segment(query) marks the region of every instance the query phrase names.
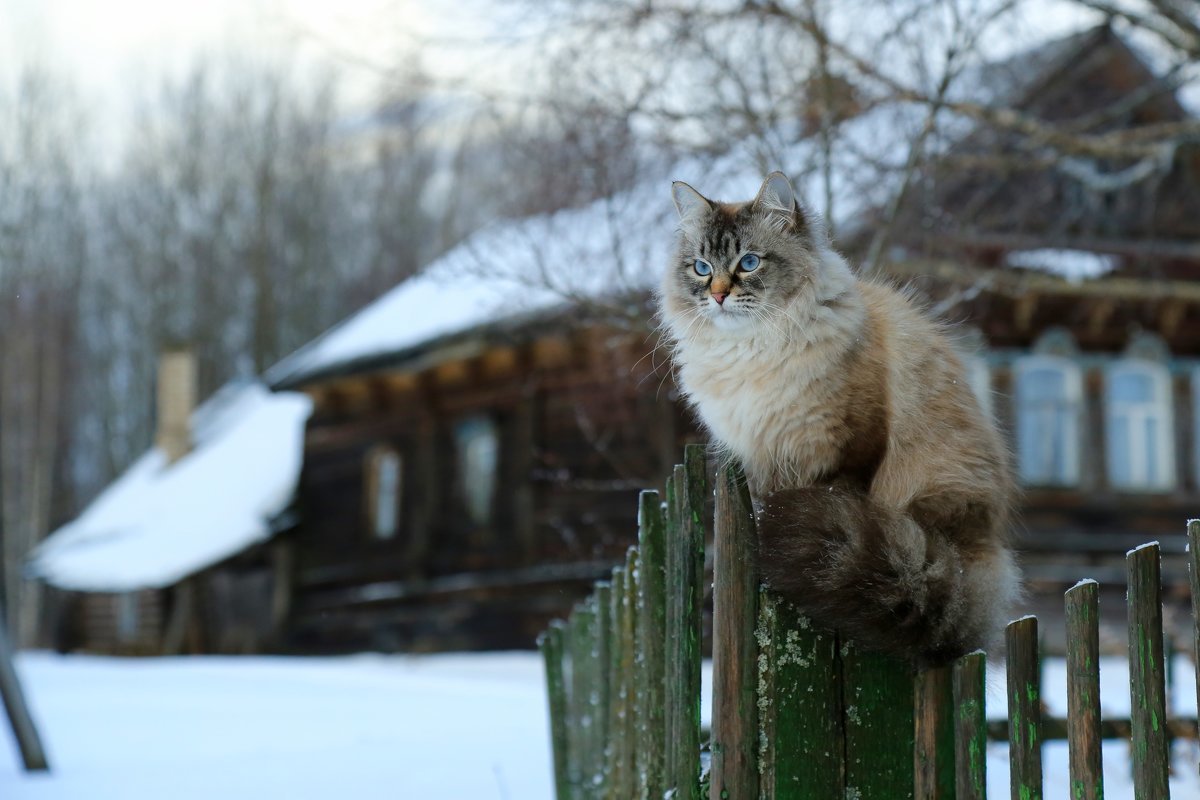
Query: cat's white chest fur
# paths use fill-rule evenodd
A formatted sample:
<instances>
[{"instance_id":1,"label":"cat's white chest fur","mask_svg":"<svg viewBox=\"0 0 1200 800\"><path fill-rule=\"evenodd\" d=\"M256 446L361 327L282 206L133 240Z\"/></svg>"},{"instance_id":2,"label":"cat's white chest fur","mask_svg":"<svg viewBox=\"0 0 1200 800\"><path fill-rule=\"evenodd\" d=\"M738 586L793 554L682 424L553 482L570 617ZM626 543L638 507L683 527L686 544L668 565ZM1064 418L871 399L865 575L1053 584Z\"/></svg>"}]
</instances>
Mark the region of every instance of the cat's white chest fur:
<instances>
[{"instance_id":1,"label":"cat's white chest fur","mask_svg":"<svg viewBox=\"0 0 1200 800\"><path fill-rule=\"evenodd\" d=\"M792 341L774 341L775 337L712 337L699 337L681 346L678 354L682 387L715 439L741 462L755 490L761 493L785 486L807 485L837 465L841 452L834 429L838 422L830 415L829 381L824 378L832 360L825 357L823 346L810 344L796 346Z\"/></svg>"}]
</instances>

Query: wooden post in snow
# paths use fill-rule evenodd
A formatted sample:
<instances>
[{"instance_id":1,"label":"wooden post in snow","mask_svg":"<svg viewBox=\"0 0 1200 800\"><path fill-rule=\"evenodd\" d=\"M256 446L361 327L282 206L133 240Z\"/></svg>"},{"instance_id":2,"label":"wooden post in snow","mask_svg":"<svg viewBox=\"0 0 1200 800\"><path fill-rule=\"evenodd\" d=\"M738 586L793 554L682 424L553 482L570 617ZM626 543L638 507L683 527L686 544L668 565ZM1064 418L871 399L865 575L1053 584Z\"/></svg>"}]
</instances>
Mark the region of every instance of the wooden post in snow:
<instances>
[{"instance_id":1,"label":"wooden post in snow","mask_svg":"<svg viewBox=\"0 0 1200 800\"><path fill-rule=\"evenodd\" d=\"M45 771L49 769L44 750L24 697L13 662L13 653L7 634L3 614L0 614L0 693L27 771Z\"/></svg>"}]
</instances>

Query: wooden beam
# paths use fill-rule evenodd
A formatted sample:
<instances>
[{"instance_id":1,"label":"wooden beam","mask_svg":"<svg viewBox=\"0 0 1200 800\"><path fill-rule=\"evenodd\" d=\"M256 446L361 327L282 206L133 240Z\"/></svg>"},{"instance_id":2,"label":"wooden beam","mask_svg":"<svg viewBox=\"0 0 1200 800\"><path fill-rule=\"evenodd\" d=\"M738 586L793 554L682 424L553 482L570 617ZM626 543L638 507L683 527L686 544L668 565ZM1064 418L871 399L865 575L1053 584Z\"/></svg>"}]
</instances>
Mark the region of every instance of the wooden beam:
<instances>
[{"instance_id":1,"label":"wooden beam","mask_svg":"<svg viewBox=\"0 0 1200 800\"><path fill-rule=\"evenodd\" d=\"M1001 268L982 268L947 259L926 259L914 258L887 264L886 270L893 277L904 280L927 278L958 286L973 286L982 282L986 285L985 292L1017 299L1031 293L1047 297L1109 297L1118 300L1142 300L1153 301L1176 300L1192 305L1200 305L1200 282L1193 281L1126 278L1108 278L1071 282L1055 276L1025 272L1019 273Z\"/></svg>"},{"instance_id":2,"label":"wooden beam","mask_svg":"<svg viewBox=\"0 0 1200 800\"><path fill-rule=\"evenodd\" d=\"M1014 317L1014 322L1017 330L1022 333L1026 333L1030 330L1034 313L1035 313L1038 301L1038 297L1036 293L1028 292L1017 299L1015 306Z\"/></svg>"},{"instance_id":3,"label":"wooden beam","mask_svg":"<svg viewBox=\"0 0 1200 800\"><path fill-rule=\"evenodd\" d=\"M1042 235L976 232L961 234L947 234L942 238L949 243L984 249L1017 250L1045 249L1049 248L1075 250L1140 257L1165 258L1200 261L1200 244L1189 241L1120 239L1097 237L1074 237L1070 236L1048 237Z\"/></svg>"},{"instance_id":4,"label":"wooden beam","mask_svg":"<svg viewBox=\"0 0 1200 800\"><path fill-rule=\"evenodd\" d=\"M412 372L406 371L397 371L386 374L384 378L388 388L392 392L398 394L404 394L415 391L418 385L418 376Z\"/></svg>"},{"instance_id":5,"label":"wooden beam","mask_svg":"<svg viewBox=\"0 0 1200 800\"><path fill-rule=\"evenodd\" d=\"M508 375L516 371L518 367L518 352L516 348L504 346L493 348L484 353L480 358L481 371L484 377L492 379Z\"/></svg>"},{"instance_id":6,"label":"wooden beam","mask_svg":"<svg viewBox=\"0 0 1200 800\"><path fill-rule=\"evenodd\" d=\"M468 380L470 372L467 360L458 359L440 364L432 369L434 380L439 386L449 386L461 384Z\"/></svg>"},{"instance_id":7,"label":"wooden beam","mask_svg":"<svg viewBox=\"0 0 1200 800\"><path fill-rule=\"evenodd\" d=\"M1159 325L1161 334L1168 339L1173 337L1187 314L1187 304L1178 300L1169 300L1163 304L1159 312Z\"/></svg>"},{"instance_id":8,"label":"wooden beam","mask_svg":"<svg viewBox=\"0 0 1200 800\"><path fill-rule=\"evenodd\" d=\"M565 336L548 336L537 339L531 347L534 366L541 368L554 367L569 363L572 351L571 344Z\"/></svg>"},{"instance_id":9,"label":"wooden beam","mask_svg":"<svg viewBox=\"0 0 1200 800\"><path fill-rule=\"evenodd\" d=\"M1116 299L1105 298L1098 301L1088 313L1087 328L1089 335L1093 337L1100 335L1111 317L1117 305Z\"/></svg>"}]
</instances>

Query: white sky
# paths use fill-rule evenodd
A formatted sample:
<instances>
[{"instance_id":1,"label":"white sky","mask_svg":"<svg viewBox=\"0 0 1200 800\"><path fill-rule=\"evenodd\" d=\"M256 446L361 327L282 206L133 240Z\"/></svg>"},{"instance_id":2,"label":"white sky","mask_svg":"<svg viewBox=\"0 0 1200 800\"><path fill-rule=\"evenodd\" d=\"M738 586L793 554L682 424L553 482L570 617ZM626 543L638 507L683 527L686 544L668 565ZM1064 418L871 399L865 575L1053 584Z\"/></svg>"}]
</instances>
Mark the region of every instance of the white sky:
<instances>
[{"instance_id":1,"label":"white sky","mask_svg":"<svg viewBox=\"0 0 1200 800\"><path fill-rule=\"evenodd\" d=\"M481 29L483 14L473 13L461 3L422 2L418 0L165 0L0 0L0 88L13 78L21 64L37 64L70 81L80 92L90 121L108 136L120 127L138 101L150 95L166 76L182 72L198 55L231 53L271 59L289 54L303 63L337 62L343 66L351 100L366 101L379 73L363 64L394 65L415 36L439 37L468 35ZM437 73L441 64L425 64Z\"/></svg>"}]
</instances>

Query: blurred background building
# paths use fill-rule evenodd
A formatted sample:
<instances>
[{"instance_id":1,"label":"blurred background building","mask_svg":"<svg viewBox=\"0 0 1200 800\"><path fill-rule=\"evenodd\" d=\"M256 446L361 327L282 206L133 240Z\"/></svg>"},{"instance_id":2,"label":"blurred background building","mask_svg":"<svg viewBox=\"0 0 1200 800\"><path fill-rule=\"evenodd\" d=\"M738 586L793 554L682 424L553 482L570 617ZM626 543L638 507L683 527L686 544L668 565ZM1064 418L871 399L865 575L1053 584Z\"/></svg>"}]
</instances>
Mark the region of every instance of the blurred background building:
<instances>
[{"instance_id":1,"label":"blurred background building","mask_svg":"<svg viewBox=\"0 0 1200 800\"><path fill-rule=\"evenodd\" d=\"M637 491L658 487L686 443L705 437L678 397L653 318L653 294L673 240L672 177L729 200L749 198L770 169L783 168L831 223L837 244L869 277L909 284L934 313L961 325L963 350L979 401L1007 430L1024 491L1018 537L1034 606L1086 576L1120 584L1124 550L1155 537L1166 545L1166 577L1183 586L1183 524L1200 502L1200 141L1192 73L1200 50L1200 28L1148 4L1141 14L1081 10L1076 33L1048 38L999 13L925 18L919 34L899 14L850 33L845 12L814 3L747 5L739 11L667 5L646 21L635 2L554 14L556 45L539 64L556 69L533 111L514 112L493 85L479 106L412 70L379 112L350 119L303 92L299 104L269 72L228 106L208 73L196 72L154 124L148 152L131 153L122 180L82 186L63 171L53 202L77 202L80 236L122 275L69 273L51 287L36 273L38 329L62 332L37 344L41 394L11 396L2 428L7 610L26 640L69 649L143 653L527 648L550 618L562 615L635 539ZM14 449L32 429L40 431L38 473ZM0 320L0 342L28 341L18 313ZM27 512L29 485L48 494ZM106 197L96 209L81 200L85 190ZM726 31L725 50L711 48L713 30Z\"/></svg>"}]
</instances>

